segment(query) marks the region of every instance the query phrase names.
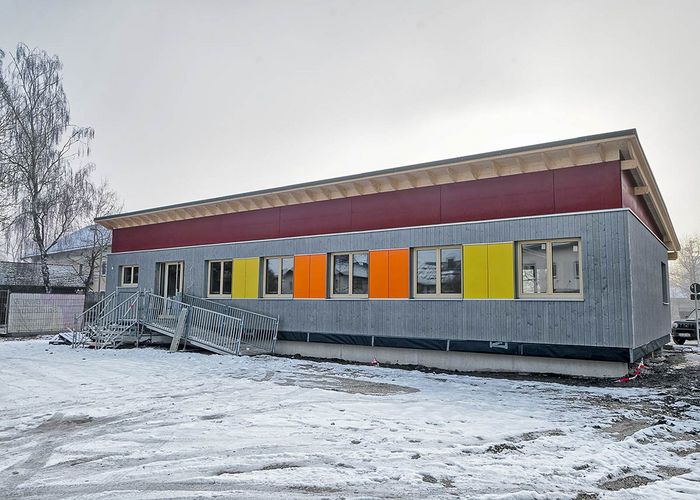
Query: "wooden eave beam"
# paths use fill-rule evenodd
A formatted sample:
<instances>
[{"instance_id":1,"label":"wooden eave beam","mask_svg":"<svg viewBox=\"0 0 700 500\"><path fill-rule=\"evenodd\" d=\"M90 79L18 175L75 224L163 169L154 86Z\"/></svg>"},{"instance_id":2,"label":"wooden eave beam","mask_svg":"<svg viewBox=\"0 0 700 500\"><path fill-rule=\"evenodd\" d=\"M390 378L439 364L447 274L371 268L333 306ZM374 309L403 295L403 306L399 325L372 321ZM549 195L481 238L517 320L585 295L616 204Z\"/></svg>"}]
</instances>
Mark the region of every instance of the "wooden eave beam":
<instances>
[{"instance_id":1,"label":"wooden eave beam","mask_svg":"<svg viewBox=\"0 0 700 500\"><path fill-rule=\"evenodd\" d=\"M621 168L623 171L630 170L635 170L639 169L639 162L635 159L631 159L633 160L622 160L621 163Z\"/></svg>"},{"instance_id":2,"label":"wooden eave beam","mask_svg":"<svg viewBox=\"0 0 700 500\"><path fill-rule=\"evenodd\" d=\"M639 196L646 195L650 194L650 188L647 186L636 186L638 187L634 187L634 191L633 192L635 196Z\"/></svg>"}]
</instances>

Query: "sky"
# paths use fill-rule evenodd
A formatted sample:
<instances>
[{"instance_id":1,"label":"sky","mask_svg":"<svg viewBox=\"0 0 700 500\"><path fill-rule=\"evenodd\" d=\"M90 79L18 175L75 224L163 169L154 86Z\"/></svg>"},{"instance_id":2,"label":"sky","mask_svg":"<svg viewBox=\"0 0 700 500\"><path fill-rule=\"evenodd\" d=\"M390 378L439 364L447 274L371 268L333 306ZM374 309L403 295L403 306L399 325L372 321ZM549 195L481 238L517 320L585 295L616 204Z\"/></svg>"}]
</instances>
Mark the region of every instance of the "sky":
<instances>
[{"instance_id":1,"label":"sky","mask_svg":"<svg viewBox=\"0 0 700 500\"><path fill-rule=\"evenodd\" d=\"M11 52L19 41L59 56L64 65L64 87L70 101L72 122L96 129L90 159L122 198L127 211L471 154L636 127L679 236L700 232L698 196L689 195L700 183L700 58L699 1L393 1L385 0L359 1L68 1L0 0L0 48Z\"/></svg>"}]
</instances>

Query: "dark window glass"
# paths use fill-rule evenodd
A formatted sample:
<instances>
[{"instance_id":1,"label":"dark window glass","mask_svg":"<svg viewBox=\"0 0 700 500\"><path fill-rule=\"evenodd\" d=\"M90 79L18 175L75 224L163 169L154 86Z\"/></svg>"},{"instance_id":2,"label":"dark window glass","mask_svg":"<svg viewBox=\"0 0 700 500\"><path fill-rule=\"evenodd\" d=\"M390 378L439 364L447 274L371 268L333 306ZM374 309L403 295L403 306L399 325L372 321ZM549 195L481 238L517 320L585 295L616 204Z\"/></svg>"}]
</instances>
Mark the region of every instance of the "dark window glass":
<instances>
[{"instance_id":1,"label":"dark window glass","mask_svg":"<svg viewBox=\"0 0 700 500\"><path fill-rule=\"evenodd\" d=\"M667 266L665 263L661 263L662 290L662 301L665 305L669 303L669 287L667 270Z\"/></svg>"},{"instance_id":2,"label":"dark window glass","mask_svg":"<svg viewBox=\"0 0 700 500\"><path fill-rule=\"evenodd\" d=\"M292 295L293 293L294 260L293 257L282 258L281 294L286 295Z\"/></svg>"},{"instance_id":3,"label":"dark window glass","mask_svg":"<svg viewBox=\"0 0 700 500\"><path fill-rule=\"evenodd\" d=\"M437 251L433 249L427 250L416 250L416 260L417 264L416 269L416 294L436 294L437 291L436 284L437 261L436 256Z\"/></svg>"},{"instance_id":4,"label":"dark window glass","mask_svg":"<svg viewBox=\"0 0 700 500\"><path fill-rule=\"evenodd\" d=\"M333 255L333 294L349 294L349 254Z\"/></svg>"},{"instance_id":5,"label":"dark window glass","mask_svg":"<svg viewBox=\"0 0 700 500\"><path fill-rule=\"evenodd\" d=\"M132 284L136 285L138 282L139 267L138 266L134 266L132 269Z\"/></svg>"},{"instance_id":6,"label":"dark window glass","mask_svg":"<svg viewBox=\"0 0 700 500\"><path fill-rule=\"evenodd\" d=\"M440 260L440 280L441 284L440 289L441 294L457 294L461 293L461 262L462 252L460 248L440 249L441 262Z\"/></svg>"},{"instance_id":7,"label":"dark window glass","mask_svg":"<svg viewBox=\"0 0 700 500\"><path fill-rule=\"evenodd\" d=\"M123 267L122 270L123 275L122 278L122 284L127 285L127 284L131 284L131 280L132 272L131 274L132 268L130 267Z\"/></svg>"},{"instance_id":8,"label":"dark window glass","mask_svg":"<svg viewBox=\"0 0 700 500\"><path fill-rule=\"evenodd\" d=\"M280 270L280 259L274 258L276 259L268 259L267 262L266 274L265 283L265 293L268 294L275 295L279 293L278 286L279 288Z\"/></svg>"},{"instance_id":9,"label":"dark window glass","mask_svg":"<svg viewBox=\"0 0 700 500\"><path fill-rule=\"evenodd\" d=\"M228 295L232 294L232 271L233 261L227 261L223 263L223 278L222 289L223 287L222 293Z\"/></svg>"},{"instance_id":10,"label":"dark window glass","mask_svg":"<svg viewBox=\"0 0 700 500\"><path fill-rule=\"evenodd\" d=\"M532 244L522 244L521 249L522 275L522 292L530 294L537 293L547 293L548 284L547 269L547 255L545 243L536 243Z\"/></svg>"},{"instance_id":11,"label":"dark window glass","mask_svg":"<svg viewBox=\"0 0 700 500\"><path fill-rule=\"evenodd\" d=\"M221 294L220 284L221 286L221 262L210 262L209 275L209 294L216 295Z\"/></svg>"},{"instance_id":12,"label":"dark window glass","mask_svg":"<svg viewBox=\"0 0 700 500\"><path fill-rule=\"evenodd\" d=\"M552 267L553 289L553 293L580 293L581 289L578 273L579 251L579 244L576 242L552 242Z\"/></svg>"},{"instance_id":13,"label":"dark window glass","mask_svg":"<svg viewBox=\"0 0 700 500\"><path fill-rule=\"evenodd\" d=\"M368 257L368 253L359 253L357 254L353 254L352 265L352 273L353 277L352 290L352 294L368 294L369 268Z\"/></svg>"}]
</instances>

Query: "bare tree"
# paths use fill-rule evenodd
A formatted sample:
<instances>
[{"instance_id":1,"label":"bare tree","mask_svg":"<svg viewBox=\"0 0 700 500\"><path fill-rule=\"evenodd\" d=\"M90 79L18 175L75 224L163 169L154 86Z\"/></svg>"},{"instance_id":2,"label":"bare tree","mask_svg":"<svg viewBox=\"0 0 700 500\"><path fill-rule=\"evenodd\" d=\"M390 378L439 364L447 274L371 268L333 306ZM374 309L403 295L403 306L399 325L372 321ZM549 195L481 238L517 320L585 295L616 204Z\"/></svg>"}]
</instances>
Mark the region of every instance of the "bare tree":
<instances>
[{"instance_id":1,"label":"bare tree","mask_svg":"<svg viewBox=\"0 0 700 500\"><path fill-rule=\"evenodd\" d=\"M47 261L48 253L58 240L76 227L83 215L91 209L89 204L91 164L72 169L71 163L81 156L89 154L89 143L95 132L90 128L71 125L67 98L64 92L61 77L62 64L58 58L38 49L31 49L23 44L19 44L7 67L1 66L5 54L0 54L0 153L0 189L4 203L0 207L4 230L21 228L30 236L40 258L42 277L46 290L50 292L50 279Z\"/></svg>"},{"instance_id":2,"label":"bare tree","mask_svg":"<svg viewBox=\"0 0 700 500\"><path fill-rule=\"evenodd\" d=\"M85 213L84 222L88 230L84 232L80 242L81 250L70 258L73 269L84 285L86 290L96 292L92 287L96 272L98 272L104 258L109 251L111 244L111 231L95 224L94 219L103 216L119 212L123 207L116 193L111 190L107 182L103 180L99 185L90 185L89 210Z\"/></svg>"},{"instance_id":3,"label":"bare tree","mask_svg":"<svg viewBox=\"0 0 700 500\"><path fill-rule=\"evenodd\" d=\"M690 284L700 282L700 236L696 235L684 237L681 246L677 260L671 261L669 277L673 288L673 295L685 297L688 295Z\"/></svg>"}]
</instances>

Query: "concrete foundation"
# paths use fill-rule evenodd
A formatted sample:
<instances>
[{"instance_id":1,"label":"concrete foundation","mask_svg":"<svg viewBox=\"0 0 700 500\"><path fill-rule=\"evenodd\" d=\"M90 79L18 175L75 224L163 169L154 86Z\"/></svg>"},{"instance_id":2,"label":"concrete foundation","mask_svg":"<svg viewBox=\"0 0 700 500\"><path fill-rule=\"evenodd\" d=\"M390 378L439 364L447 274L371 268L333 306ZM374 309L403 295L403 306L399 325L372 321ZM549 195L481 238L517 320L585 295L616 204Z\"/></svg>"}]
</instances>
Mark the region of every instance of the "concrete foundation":
<instances>
[{"instance_id":1,"label":"concrete foundation","mask_svg":"<svg viewBox=\"0 0 700 500\"><path fill-rule=\"evenodd\" d=\"M285 355L298 355L315 358L336 359L366 363L370 363L374 357L383 365L416 365L462 372L500 372L553 374L601 378L617 378L628 374L628 364L624 362L599 361L481 353L453 352L413 349L359 346L353 345L284 341L277 341L274 353Z\"/></svg>"}]
</instances>

